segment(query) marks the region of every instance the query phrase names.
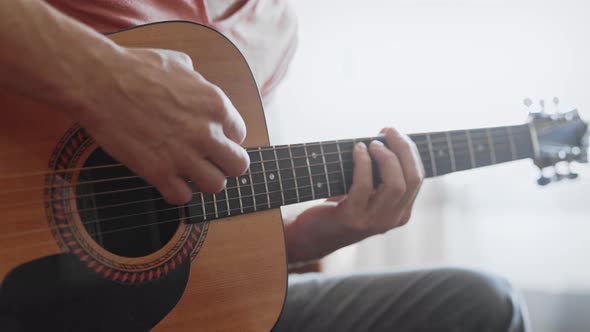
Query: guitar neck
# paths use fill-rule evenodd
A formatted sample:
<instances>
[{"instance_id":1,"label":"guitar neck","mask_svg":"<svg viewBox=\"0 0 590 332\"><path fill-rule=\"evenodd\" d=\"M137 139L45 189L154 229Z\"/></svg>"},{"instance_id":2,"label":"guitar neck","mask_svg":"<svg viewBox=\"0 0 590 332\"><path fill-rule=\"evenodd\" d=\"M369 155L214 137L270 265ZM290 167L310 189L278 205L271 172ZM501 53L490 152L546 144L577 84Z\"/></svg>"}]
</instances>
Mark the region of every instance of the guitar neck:
<instances>
[{"instance_id":1,"label":"guitar neck","mask_svg":"<svg viewBox=\"0 0 590 332\"><path fill-rule=\"evenodd\" d=\"M301 202L346 194L352 184L353 165L352 152L354 145L360 141L368 145L373 140L385 141L383 136L356 139L261 147L248 149L251 165L247 172L239 177L229 177L225 191L215 195L200 193L194 196L193 202L188 204L189 215L207 220L268 209ZM505 162L534 157L534 146L529 126L525 125L415 134L409 136L418 148L424 167L426 177L434 177L454 172L487 166ZM375 168L375 183L380 182Z\"/></svg>"},{"instance_id":2,"label":"guitar neck","mask_svg":"<svg viewBox=\"0 0 590 332\"><path fill-rule=\"evenodd\" d=\"M425 168L426 177L433 177L459 171L482 167L500 163L529 158L534 158L534 146L529 124L522 125L441 132L409 135L416 144Z\"/></svg>"}]
</instances>

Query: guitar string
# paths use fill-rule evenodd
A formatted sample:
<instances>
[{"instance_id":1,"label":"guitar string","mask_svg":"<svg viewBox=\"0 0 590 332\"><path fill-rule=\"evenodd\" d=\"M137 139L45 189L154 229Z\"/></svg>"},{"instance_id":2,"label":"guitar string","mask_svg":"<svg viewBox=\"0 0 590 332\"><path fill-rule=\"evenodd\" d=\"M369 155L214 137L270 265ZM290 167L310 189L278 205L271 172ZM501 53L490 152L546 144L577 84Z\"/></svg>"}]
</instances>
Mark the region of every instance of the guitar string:
<instances>
[{"instance_id":1,"label":"guitar string","mask_svg":"<svg viewBox=\"0 0 590 332\"><path fill-rule=\"evenodd\" d=\"M83 225L89 225L96 224L107 221L109 222L117 220L160 212L176 210L191 207L202 210L203 206L207 206L211 204L221 204L226 206L229 201L242 200L245 198L252 198L255 196L259 196L269 194L274 194L289 191L304 189L318 188L314 183L306 186L298 186L299 189L276 190L263 193L255 193L232 198L219 198L214 201L209 201L204 204L198 202L198 203L169 207L171 208L157 209L146 212L136 213L113 217L99 219L95 219L80 223ZM56 226L50 227L34 228L29 230L9 233L0 236L0 240L4 240L33 233L36 233L48 230L55 230L61 227L57 225ZM201 217L215 216L215 212L186 217L186 219ZM247 208L254 207L254 205L249 206L244 206L241 208L230 209L230 211L237 210L239 211ZM326 183L341 185L343 181L330 181ZM74 211L62 215L67 216L78 214L79 211ZM275 201L270 201L270 204L280 203L284 203L282 199ZM19 224L27 221L33 221L39 218L17 221ZM257 204L255 206L267 206L269 202ZM308 179L308 176L303 176L295 180ZM341 172L331 172L331 174L341 174ZM200 193L198 192L194 192L193 195ZM316 199L327 198L325 197L320 197ZM316 196L313 195L308 198L312 198ZM273 183L278 183L278 181L273 181ZM185 218L175 219L176 220L184 219ZM352 173L350 171L345 173ZM327 182L322 182L323 184Z\"/></svg>"},{"instance_id":2,"label":"guitar string","mask_svg":"<svg viewBox=\"0 0 590 332\"><path fill-rule=\"evenodd\" d=\"M151 185L115 190L99 192L90 194L75 195L70 198L94 197L102 195L134 191L138 190L156 188ZM11 204L7 204L0 206L0 209L5 208L20 206L24 206L33 204L44 203L51 203L62 199L53 199L47 200L43 199L17 203ZM464 155L472 153L468 149L467 151L463 150L464 151L455 151L455 157ZM294 168L290 167L288 168L283 168L275 169L272 171L280 171L291 170ZM261 172L251 172L245 174L265 174L269 172L259 171ZM340 161L333 161L335 162L325 163L325 165L340 164ZM279 161L270 159L263 162L270 163L275 163ZM430 159L423 159L423 164L427 165L429 160ZM320 166L324 165L324 163L317 163L310 166ZM295 168L307 168L307 165L296 166ZM232 189L236 187L226 188L227 189ZM318 154L317 156L322 156L322 154ZM232 178L240 178L238 177L229 177ZM308 158L303 156L300 158ZM64 186L69 188L70 186ZM439 171L437 168L437 173ZM449 158L450 161L450 155Z\"/></svg>"},{"instance_id":3,"label":"guitar string","mask_svg":"<svg viewBox=\"0 0 590 332\"><path fill-rule=\"evenodd\" d=\"M225 191L230 190L238 190L238 197L230 198L226 198L229 200L248 198L258 195L264 195L268 192L258 193L253 193L249 195L242 195L241 192L242 187L246 187L248 191L252 192L251 186L257 186L265 184L265 181L260 182L255 182L251 184L226 188L223 192L215 194L204 193L196 191L192 192L192 196L200 194L215 196L216 202L225 201L217 199L217 196L225 195ZM104 210L108 208L119 207L143 203L159 201L163 200L163 197L156 198L122 203L82 209L62 214L65 216L87 212L96 212ZM303 180L309 180L310 173L298 177L285 179L281 182L291 181L296 182ZM323 177L336 174L341 175L342 171L335 171L326 173L322 172L322 174L311 174L312 177L316 177L320 176ZM279 183L279 180L267 180L266 183L271 184ZM39 218L31 218L33 219L20 220L19 222L30 222ZM345 160L344 163L352 163L352 160ZM347 173L353 173L352 169L344 172ZM299 189L308 188L304 186L298 186ZM277 191L269 192L269 194L277 193ZM285 190L285 191L290 190L298 190L294 188ZM173 208L177 208L180 206L176 206ZM156 212L162 210L155 210ZM189 206L195 206L194 204ZM312 184L309 188L313 186ZM0 239L2 239L1 235Z\"/></svg>"},{"instance_id":4,"label":"guitar string","mask_svg":"<svg viewBox=\"0 0 590 332\"><path fill-rule=\"evenodd\" d=\"M509 135L525 134L530 136L530 131L526 125L519 125L517 126L510 126L512 133L497 133L498 130L505 130L509 127L497 127L489 128L490 134L486 133L481 133L478 131L485 131L486 128L468 130L464 131L461 130L449 131L449 135L464 133L469 132L472 139L477 138L476 135L482 135L481 139L485 139L489 137L505 137ZM126 167L119 162L107 165L93 166L86 167L68 168L60 170L46 171L37 171L0 176L0 180L31 176L42 176L59 173L75 172L85 170L115 167ZM320 142L304 143L289 145L285 145L284 148L312 147L329 144L355 143L361 141L366 141L383 138L383 136L378 136L374 137L369 137L352 139L336 140ZM430 136L441 135L446 135L446 132L432 132L434 133L412 134L408 136L412 137L430 135ZM281 148L284 146L281 145L277 146L271 146L261 150L262 152L271 151L277 148ZM431 142L445 142L446 138L442 137L436 140L431 139ZM427 141L414 141L415 145L423 144L427 144ZM257 149L251 151L258 151Z\"/></svg>"},{"instance_id":5,"label":"guitar string","mask_svg":"<svg viewBox=\"0 0 590 332\"><path fill-rule=\"evenodd\" d=\"M249 195L242 195L241 192L240 187L246 186L248 191L252 192L250 186L255 186L264 184L266 182L262 181L246 185L228 188L225 190L230 190L234 189L238 190L238 197L219 199L215 198L217 202L224 202L227 200L231 200L248 198L259 195L264 195L268 192L260 193L253 193ZM115 207L112 205L82 209L62 214L65 216L87 212L97 212L104 209ZM145 200L116 204L118 207L136 204L164 200L160 197L158 198ZM323 177L336 174L341 175L342 171L331 172L319 174L311 174L312 177L317 177L319 176ZM309 180L309 174L304 175L296 178L290 178L284 180L291 181ZM20 223L33 221L39 218L31 218L33 219L19 220ZM274 184L280 182L277 180L266 181L267 184ZM315 185L311 185L309 186L298 186L299 189L310 188ZM215 194L204 194L207 195L213 195L220 196L225 195L225 192ZM269 191L268 194L274 194L282 191ZM205 193L200 192L193 192L192 196ZM203 205L200 203L196 205L194 204L187 206L199 206ZM174 206L176 207L165 209L165 210L178 208L180 206ZM344 172L347 173L352 173L352 169ZM345 162L351 163L353 160L346 160ZM283 191L292 190L299 190L294 188ZM163 210L154 210L155 213ZM0 236L0 240L4 237ZM211 201L206 204L212 203ZM122 217L128 217L127 215ZM182 207L188 205L183 205Z\"/></svg>"},{"instance_id":6,"label":"guitar string","mask_svg":"<svg viewBox=\"0 0 590 332\"><path fill-rule=\"evenodd\" d=\"M0 195L12 194L15 193L36 190L41 190L53 188L61 188L72 187L68 184L61 185L40 186L23 188L0 191ZM135 175L131 176L115 177L106 179L83 181L77 182L76 186L90 184L110 182L112 181L127 180L142 177ZM270 159L250 162L254 165L271 162L300 159L313 157L313 155L305 154L304 155L291 158L286 158ZM459 148L469 147L469 144L463 144L451 143L453 147L453 154L462 155L461 150L455 150ZM345 150L340 152L333 152L316 154L316 156L322 156L337 155L343 153L351 153L353 150ZM510 141L506 141L504 142L497 142L494 144L496 148L506 145L511 145ZM487 140L483 142L477 141L475 145L488 144ZM427 157L421 158L423 162L429 162L431 158ZM443 148L448 150L448 145L446 142Z\"/></svg>"},{"instance_id":7,"label":"guitar string","mask_svg":"<svg viewBox=\"0 0 590 332\"><path fill-rule=\"evenodd\" d=\"M313 180L310 180L310 185L306 186L299 186L284 190L266 191L262 193L256 193L247 187L251 194L247 195L242 195L239 186L233 187L227 189L238 189L238 197L227 197L227 192L217 194L213 194L214 200L203 203L197 203L180 206L176 206L163 209L157 209L152 211L137 213L114 217L91 220L92 221L82 222L83 225L95 224L101 222L117 220L158 212L175 210L180 208L195 207L204 208L202 207L212 204L216 205L221 204L227 206L229 201L242 200L245 198L251 198L257 196L292 191L299 191L302 189L315 188L318 184L312 184ZM322 177L337 174L342 176L342 171L335 171L321 174L309 174L293 178L285 179L288 181L298 182L302 179L309 180L310 176L315 177L320 176ZM0 240L12 237L46 230L56 229L60 226L41 228L15 233L10 233L4 236L0 236ZM78 214L82 212L93 211L97 211L105 207L98 207L70 212L64 215L68 216L74 214ZM251 184L252 186L265 184L267 185L278 184L280 180L265 181ZM278 203L285 203L283 199L268 203L268 202L255 205L257 206ZM334 184L343 185L343 181L328 181L327 184ZM240 208L230 208L229 213L233 210L242 210L245 208L254 207L254 205ZM216 214L212 212L204 215L199 215L194 217L204 217ZM352 176L353 170L351 169L344 172ZM132 205L142 201L126 203L122 205ZM352 160L346 160L342 163L352 163ZM146 201L162 200L164 198L158 198ZM203 194L200 192L193 192L193 196L197 194ZM310 197L315 198L315 194L311 196L303 196L308 198ZM36 219L26 220L31 222ZM219 195L219 198L214 196Z\"/></svg>"},{"instance_id":8,"label":"guitar string","mask_svg":"<svg viewBox=\"0 0 590 332\"><path fill-rule=\"evenodd\" d=\"M78 210L79 213L83 212L92 211L92 210L97 211L109 208L119 207L141 203L157 201L164 200L163 196L158 198L138 200L129 202L112 204L103 205L98 207L82 209ZM343 165L346 164L348 168L348 164L352 163L353 159L345 159L341 161ZM244 184L232 187L226 187L225 190L239 189L239 187L246 185ZM295 169L307 169L307 165L304 165L295 167ZM294 168L290 168L288 169L280 169L277 171L288 171ZM331 162L326 164L333 164L340 163L340 161L336 162ZM264 182L254 183L251 185L259 185ZM304 177L306 178L310 175L305 175L297 179L303 178ZM5 205L0 208L4 208L9 207L9 205ZM254 172L254 174L259 174L264 172ZM238 177L229 179L234 179L238 182ZM322 176L321 174L317 174L314 176ZM293 178L289 178L286 180L293 180ZM25 203L21 203L18 205L25 205ZM315 167L321 164L314 164ZM192 195L200 193L201 192L196 192ZM39 201L31 203L39 203ZM460 156L462 154L456 154ZM131 189L127 190L131 192ZM11 207L16 205L10 205Z\"/></svg>"},{"instance_id":9,"label":"guitar string","mask_svg":"<svg viewBox=\"0 0 590 332\"><path fill-rule=\"evenodd\" d=\"M98 236L132 230L135 229L159 225L195 218L196 217L185 217L183 218L177 218L154 222L146 224L132 226L106 231L94 233L87 232L92 235ZM55 241L37 241L32 243L34 245L29 244L25 246L5 248L7 250L0 249L0 252L4 252L16 249L21 249L31 247L38 245L55 243ZM244 206L243 209L254 208L255 210L245 213L239 215L255 212L268 210L269 209L266 204L262 206L263 204L252 205ZM306 196L302 196L299 201L313 200L315 195L308 195ZM216 217L213 219L208 220L212 222L231 216L227 215L222 217ZM43 229L43 231L60 228L60 226L53 227L48 227ZM282 199L280 200L270 201L270 204L282 203ZM206 216L215 216L215 213L207 213ZM259 210L256 210L259 207L263 208ZM339 182L329 182L332 183L341 183ZM277 206L270 208L279 208ZM4 240L5 240L5 237L0 237ZM240 209L232 209L236 211ZM232 216L238 216L237 214ZM202 215L198 217L203 217Z\"/></svg>"},{"instance_id":10,"label":"guitar string","mask_svg":"<svg viewBox=\"0 0 590 332\"><path fill-rule=\"evenodd\" d=\"M52 189L69 188L73 185L65 183L66 184L58 184L23 188L0 191L0 195L14 194L21 192L41 190ZM135 179L140 179L142 176L134 175L129 176L115 177L96 180L80 181L76 183L76 187L84 185L93 184L104 183ZM256 165L264 163L274 163L281 161L304 159L314 158L314 154L310 155L305 155L289 158L267 159L260 161L251 162L251 165ZM315 157L321 157L330 156L348 153L352 153L352 150L344 150L340 152L332 152L316 154ZM456 148L463 148L464 146L453 145L453 154L457 156L465 155L465 150L456 150ZM512 144L509 141L495 144L495 149L505 146L509 146ZM430 162L429 156L421 157L422 162ZM254 172L250 174L256 174L262 172ZM473 151L478 153L482 153L482 151ZM442 150L449 148L445 146ZM68 182L62 178L61 181ZM446 156L439 156L439 159ZM187 181L187 183L192 183L192 181ZM488 154L488 151L483 152Z\"/></svg>"}]
</instances>

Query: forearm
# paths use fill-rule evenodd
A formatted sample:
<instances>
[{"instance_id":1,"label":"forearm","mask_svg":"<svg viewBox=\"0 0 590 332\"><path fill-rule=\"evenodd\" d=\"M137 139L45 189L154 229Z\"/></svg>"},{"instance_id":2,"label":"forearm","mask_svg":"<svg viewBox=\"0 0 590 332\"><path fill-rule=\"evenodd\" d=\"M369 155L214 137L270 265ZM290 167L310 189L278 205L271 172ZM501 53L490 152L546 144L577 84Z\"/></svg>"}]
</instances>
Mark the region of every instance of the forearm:
<instances>
[{"instance_id":1,"label":"forearm","mask_svg":"<svg viewBox=\"0 0 590 332\"><path fill-rule=\"evenodd\" d=\"M289 268L290 272L292 270L296 271L302 268L306 269L317 262L327 254L322 254L317 246L317 243L305 234L304 227L300 227L302 224L295 222L284 226L285 233L287 253Z\"/></svg>"},{"instance_id":2,"label":"forearm","mask_svg":"<svg viewBox=\"0 0 590 332\"><path fill-rule=\"evenodd\" d=\"M120 52L120 48L110 40L86 26L62 14L42 1L36 0L0 0L0 43L2 51L0 53L0 88L18 93L32 99L37 99L61 109L66 108L77 108L76 102L88 92L89 81L100 79L97 74L102 70L102 59L107 56L112 56Z\"/></svg>"}]
</instances>

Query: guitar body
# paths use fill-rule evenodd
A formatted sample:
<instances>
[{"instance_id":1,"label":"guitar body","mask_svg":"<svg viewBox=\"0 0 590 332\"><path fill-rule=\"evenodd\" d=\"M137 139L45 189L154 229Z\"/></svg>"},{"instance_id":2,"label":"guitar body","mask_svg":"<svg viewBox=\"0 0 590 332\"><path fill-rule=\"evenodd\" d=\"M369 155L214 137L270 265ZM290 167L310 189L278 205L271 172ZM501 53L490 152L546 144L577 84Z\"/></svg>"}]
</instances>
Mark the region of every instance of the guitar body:
<instances>
[{"instance_id":1,"label":"guitar body","mask_svg":"<svg viewBox=\"0 0 590 332\"><path fill-rule=\"evenodd\" d=\"M287 280L285 247L280 209L271 209L253 214L245 214L191 224L186 222L186 211L168 207L170 224L166 229L149 228L161 206L143 205L126 208L123 204L136 196L115 196L95 200L87 198L104 191L117 192L120 188L99 187L78 189L88 183L100 187L100 177L111 177L109 168L95 167L105 158L92 138L62 113L18 96L0 92L3 119L0 123L0 295L0 316L10 323L28 329L70 331L264 331L271 329L280 314L286 293ZM222 34L200 25L183 22L169 22L144 26L112 34L111 39L124 46L172 49L190 54L196 68L205 78L222 88L242 115L248 128L248 135L244 145L249 147L268 145L268 136L260 97L250 69L239 51ZM136 229L146 224L150 230L137 233L121 231L126 246L115 245L113 239L103 239L95 226L98 218L115 220L119 215L137 215L123 220ZM113 207L113 215L106 218L97 211L103 207ZM80 169L93 167L103 171L87 175ZM101 231L107 235L109 226L105 220ZM151 243L153 248L148 250L143 243ZM116 228L110 230L110 234L118 233Z\"/></svg>"}]
</instances>

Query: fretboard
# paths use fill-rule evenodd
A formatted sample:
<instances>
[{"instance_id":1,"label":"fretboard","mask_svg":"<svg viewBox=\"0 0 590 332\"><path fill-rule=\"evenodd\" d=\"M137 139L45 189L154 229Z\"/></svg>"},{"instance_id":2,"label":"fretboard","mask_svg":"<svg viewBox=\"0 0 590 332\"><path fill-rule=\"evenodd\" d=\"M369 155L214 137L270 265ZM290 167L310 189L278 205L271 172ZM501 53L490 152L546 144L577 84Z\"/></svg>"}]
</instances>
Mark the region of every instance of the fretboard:
<instances>
[{"instance_id":1,"label":"fretboard","mask_svg":"<svg viewBox=\"0 0 590 332\"><path fill-rule=\"evenodd\" d=\"M193 200L186 206L191 221L197 222L269 209L291 204L346 194L352 184L353 164L352 151L356 143L363 142L368 146L372 140L384 141L384 137L365 138L252 148L248 149L251 162L250 167L243 176L229 178L225 190L217 194L195 193ZM414 134L410 136L418 148L425 172L425 177L433 177L455 172L521 159L532 158L534 153L529 125ZM374 179L379 182L378 173Z\"/></svg>"}]
</instances>

